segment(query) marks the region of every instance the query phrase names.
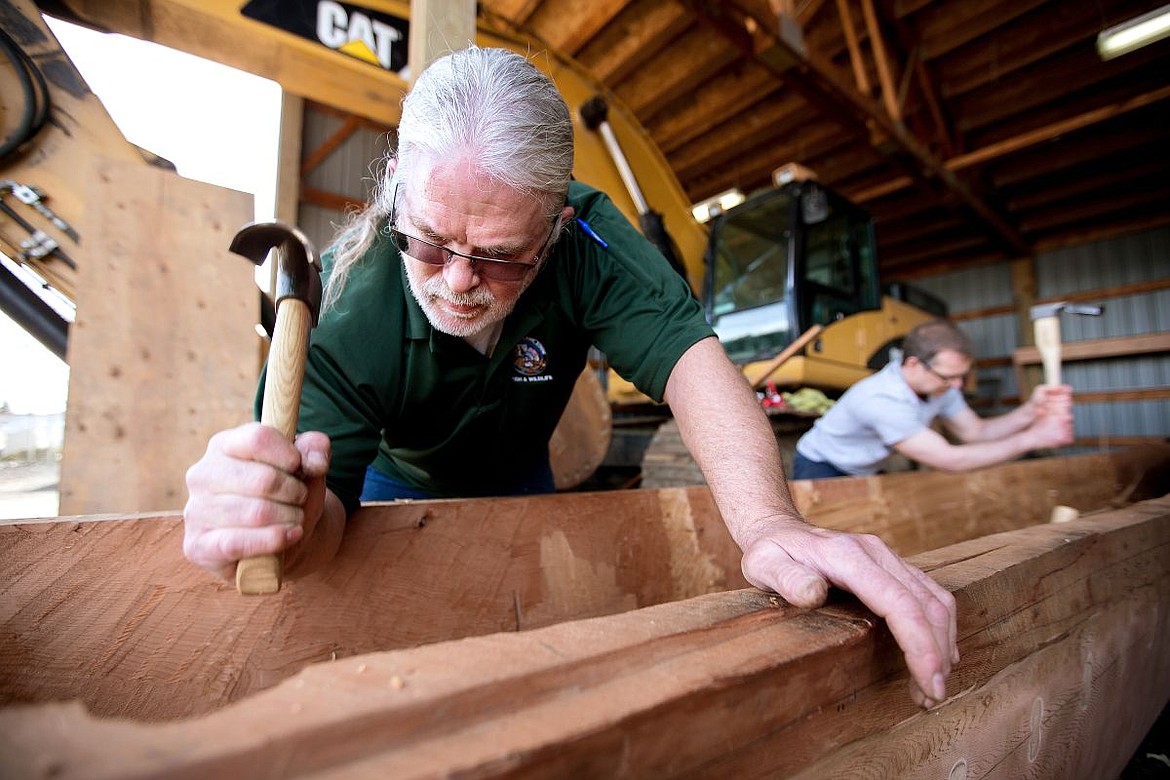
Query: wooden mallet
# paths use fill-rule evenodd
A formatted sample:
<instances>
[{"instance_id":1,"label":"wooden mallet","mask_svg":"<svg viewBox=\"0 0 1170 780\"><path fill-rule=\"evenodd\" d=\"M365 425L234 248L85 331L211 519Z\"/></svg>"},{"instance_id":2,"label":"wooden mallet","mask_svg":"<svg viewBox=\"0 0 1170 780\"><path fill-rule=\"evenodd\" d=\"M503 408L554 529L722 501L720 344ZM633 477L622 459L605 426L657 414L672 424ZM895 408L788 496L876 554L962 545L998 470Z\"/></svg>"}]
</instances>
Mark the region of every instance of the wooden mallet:
<instances>
[{"instance_id":1,"label":"wooden mallet","mask_svg":"<svg viewBox=\"0 0 1170 780\"><path fill-rule=\"evenodd\" d=\"M240 230L231 243L230 250L260 265L272 250L277 250L275 260L277 264L275 299L276 315L268 357L261 420L262 424L277 428L291 442L295 437L310 332L317 322L321 298L320 266L315 249L309 239L295 227L274 221L249 224ZM239 561L236 576L237 589L242 594L267 594L279 591L282 577L282 558L277 555L263 555Z\"/></svg>"}]
</instances>

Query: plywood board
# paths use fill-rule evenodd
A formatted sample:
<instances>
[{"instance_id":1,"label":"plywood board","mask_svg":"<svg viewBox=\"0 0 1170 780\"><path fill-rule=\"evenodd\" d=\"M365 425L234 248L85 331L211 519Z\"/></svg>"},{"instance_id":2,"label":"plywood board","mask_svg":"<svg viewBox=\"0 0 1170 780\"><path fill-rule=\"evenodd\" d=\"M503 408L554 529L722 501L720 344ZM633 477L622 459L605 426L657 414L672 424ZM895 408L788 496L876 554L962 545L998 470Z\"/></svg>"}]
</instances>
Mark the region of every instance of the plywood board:
<instances>
[{"instance_id":1,"label":"plywood board","mask_svg":"<svg viewBox=\"0 0 1170 780\"><path fill-rule=\"evenodd\" d=\"M252 324L258 321L258 297L248 262L227 252L232 234L253 216L251 196L184 179L171 171L148 164L139 150L126 141L55 39L32 1L0 2L5 29L36 60L51 94L50 120L22 155L5 160L4 178L43 189L47 205L78 232L74 241L23 204L14 204L30 222L52 234L77 268L52 257L34 265L39 274L78 305L69 337L70 384L61 475L60 510L64 515L178 509L185 501L183 475L217 429L250 419L259 347ZM0 233L11 239L14 225L0 218Z\"/></svg>"},{"instance_id":2,"label":"plywood board","mask_svg":"<svg viewBox=\"0 0 1170 780\"><path fill-rule=\"evenodd\" d=\"M34 270L67 298L74 299L77 285L77 270L88 264L91 254L88 238L102 218L102 203L89 201L84 187L95 164L108 159L146 165L140 153L123 136L59 44L32 0L1 0L0 21L17 44L37 63L48 87L50 111L48 122L21 152L5 158L1 178L41 189L45 205L77 232L77 239L70 238L50 221L10 196L3 198L29 223L48 234L78 268L71 268L58 254L30 262ZM5 135L14 131L25 99L11 65L6 59L0 59L0 97L7 112L1 117ZM0 233L6 246L29 236L6 216L0 216Z\"/></svg>"},{"instance_id":3,"label":"plywood board","mask_svg":"<svg viewBox=\"0 0 1170 780\"><path fill-rule=\"evenodd\" d=\"M199 458L213 432L251 419L257 369L259 294L253 278L254 265L227 250L236 231L252 218L252 196L183 178L174 173L149 166L109 161L95 165L88 198L104 205L104 218L89 227L87 263L78 270L77 318L71 334L69 398L61 475L60 512L64 515L181 509L186 499L184 471Z\"/></svg>"}]
</instances>

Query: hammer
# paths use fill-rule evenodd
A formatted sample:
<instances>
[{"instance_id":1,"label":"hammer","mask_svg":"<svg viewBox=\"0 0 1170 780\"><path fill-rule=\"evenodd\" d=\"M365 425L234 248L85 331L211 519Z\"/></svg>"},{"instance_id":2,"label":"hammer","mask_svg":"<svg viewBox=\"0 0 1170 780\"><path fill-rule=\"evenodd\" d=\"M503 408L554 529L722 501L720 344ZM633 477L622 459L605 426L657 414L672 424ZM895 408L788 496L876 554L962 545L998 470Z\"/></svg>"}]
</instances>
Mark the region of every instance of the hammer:
<instances>
[{"instance_id":1,"label":"hammer","mask_svg":"<svg viewBox=\"0 0 1170 780\"><path fill-rule=\"evenodd\" d=\"M1043 367L1044 383L1051 385L1061 385L1061 341L1059 315L1062 311L1076 314L1098 316L1104 311L1102 306L1084 305L1067 302L1056 302L1031 306L1030 315L1033 322L1035 345L1040 355Z\"/></svg>"},{"instance_id":2,"label":"hammer","mask_svg":"<svg viewBox=\"0 0 1170 780\"><path fill-rule=\"evenodd\" d=\"M257 265L262 264L271 250L278 249L275 300L276 316L269 352L262 408L261 423L278 429L291 442L295 437L309 336L318 319L321 297L320 265L314 245L300 230L279 222L249 223L237 233L230 246L230 250L251 260ZM236 576L237 589L242 595L267 594L279 591L282 577L282 559L276 555L263 555L239 560Z\"/></svg>"}]
</instances>

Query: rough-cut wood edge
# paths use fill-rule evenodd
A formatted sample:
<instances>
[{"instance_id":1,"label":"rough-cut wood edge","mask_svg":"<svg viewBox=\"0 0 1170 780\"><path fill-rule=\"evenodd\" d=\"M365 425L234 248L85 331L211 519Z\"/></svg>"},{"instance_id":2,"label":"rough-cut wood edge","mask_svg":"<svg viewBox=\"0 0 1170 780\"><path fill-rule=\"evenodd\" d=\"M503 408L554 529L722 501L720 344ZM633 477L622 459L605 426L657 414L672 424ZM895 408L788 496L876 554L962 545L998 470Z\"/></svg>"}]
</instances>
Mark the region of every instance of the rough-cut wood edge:
<instances>
[{"instance_id":1,"label":"rough-cut wood edge","mask_svg":"<svg viewBox=\"0 0 1170 780\"><path fill-rule=\"evenodd\" d=\"M179 517L143 514L127 519L81 517L0 526L0 570L11 573L0 581L0 705L80 698L95 715L157 721L201 715L273 686L311 663L483 634L530 629L744 587L736 549L706 488L568 494L525 498L414 502L366 506L353 520L337 559L322 573L289 581L282 593L261 599L242 599L227 582L219 582L182 560ZM1170 446L1140 451L1023 462L969 475L924 474L792 484L799 501L814 496L804 510L817 525L878 533L905 555L1047 519L1054 504L1070 505L1085 513L1170 490Z\"/></svg>"},{"instance_id":2,"label":"rough-cut wood edge","mask_svg":"<svg viewBox=\"0 0 1170 780\"><path fill-rule=\"evenodd\" d=\"M578 486L594 473L604 460L612 439L612 413L604 390L594 370L587 366L578 377L568 403L550 439L549 456L557 490L567 490Z\"/></svg>"},{"instance_id":3,"label":"rough-cut wood edge","mask_svg":"<svg viewBox=\"0 0 1170 780\"><path fill-rule=\"evenodd\" d=\"M794 481L789 484L796 505L810 522L824 527L876 533L902 555L910 555L993 533L1011 530L1047 520L1056 505L1070 506L1084 513L1119 507L1134 501L1160 496L1170 492L1170 445L1159 444L1084 455L1028 459L961 474L927 471L902 472L879 476Z\"/></svg>"},{"instance_id":4,"label":"rough-cut wood edge","mask_svg":"<svg viewBox=\"0 0 1170 780\"><path fill-rule=\"evenodd\" d=\"M1037 526L937 549L915 560L955 594L960 604L960 648L965 657L950 680L952 698L927 713L914 709L906 695L907 674L884 626L848 597L820 610L801 612L757 590L739 590L516 634L500 634L319 664L270 691L200 719L160 726L97 720L75 703L0 710L0 766L13 775L99 778L245 776L494 777L755 776L939 778L961 767L967 776L1092 778L1115 776L1170 694L1170 664L1165 655L1170 619L1161 606L1170 595L1170 496L1066 524Z\"/></svg>"},{"instance_id":5,"label":"rough-cut wood edge","mask_svg":"<svg viewBox=\"0 0 1170 780\"><path fill-rule=\"evenodd\" d=\"M174 515L142 515L130 520L83 518L0 526L0 650L0 704L79 698L97 714L155 720L185 717L210 711L278 683L310 663L467 636L534 628L568 620L614 613L746 585L739 571L739 558L708 493L687 494L629 491L467 501L410 502L365 508L353 518L337 557L324 571L287 581L278 595L243 599L230 584L213 578L182 559L182 520Z\"/></svg>"}]
</instances>

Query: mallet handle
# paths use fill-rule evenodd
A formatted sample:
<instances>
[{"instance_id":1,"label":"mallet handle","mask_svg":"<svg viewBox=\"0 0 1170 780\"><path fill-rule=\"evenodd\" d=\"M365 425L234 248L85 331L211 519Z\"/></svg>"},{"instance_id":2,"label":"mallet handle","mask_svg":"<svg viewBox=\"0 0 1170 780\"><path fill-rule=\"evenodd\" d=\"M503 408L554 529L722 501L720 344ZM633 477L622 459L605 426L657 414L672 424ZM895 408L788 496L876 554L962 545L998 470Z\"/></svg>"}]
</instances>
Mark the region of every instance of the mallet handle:
<instances>
[{"instance_id":1,"label":"mallet handle","mask_svg":"<svg viewBox=\"0 0 1170 780\"><path fill-rule=\"evenodd\" d=\"M261 418L261 423L278 429L290 442L295 438L309 337L313 322L309 307L304 301L289 297L279 301L269 354ZM280 590L282 575L282 557L277 555L262 555L239 561L236 576L237 589L242 594L250 595L275 593Z\"/></svg>"},{"instance_id":2,"label":"mallet handle","mask_svg":"<svg viewBox=\"0 0 1170 780\"><path fill-rule=\"evenodd\" d=\"M1061 385L1061 338L1059 317L1055 316L1039 318L1034 321L1034 340L1041 359L1045 384L1054 385Z\"/></svg>"}]
</instances>

